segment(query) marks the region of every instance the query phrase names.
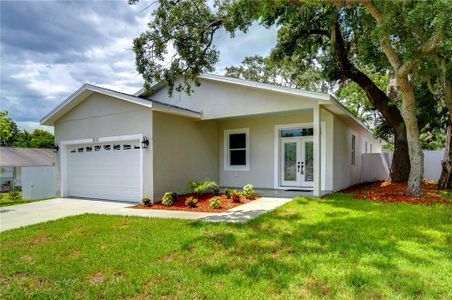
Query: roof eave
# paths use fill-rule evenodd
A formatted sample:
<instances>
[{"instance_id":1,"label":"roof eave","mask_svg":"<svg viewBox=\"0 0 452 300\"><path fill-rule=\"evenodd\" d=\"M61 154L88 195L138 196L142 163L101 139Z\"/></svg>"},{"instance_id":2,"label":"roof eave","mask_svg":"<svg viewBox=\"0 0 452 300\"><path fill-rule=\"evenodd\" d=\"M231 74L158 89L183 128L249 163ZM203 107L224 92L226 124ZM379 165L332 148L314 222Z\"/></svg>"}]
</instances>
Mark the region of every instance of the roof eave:
<instances>
[{"instance_id":1,"label":"roof eave","mask_svg":"<svg viewBox=\"0 0 452 300\"><path fill-rule=\"evenodd\" d=\"M351 118L367 131L373 136L373 132L359 119L348 110L333 94L329 94L331 102L342 111L349 117Z\"/></svg>"},{"instance_id":2,"label":"roof eave","mask_svg":"<svg viewBox=\"0 0 452 300\"><path fill-rule=\"evenodd\" d=\"M199 78L221 82L229 83L259 89L266 90L274 92L286 94L290 95L301 96L317 100L329 101L330 99L329 95L327 94L311 92L298 89L282 87L276 85L260 83L261 82L255 82L248 80L239 80L232 78L210 74L202 74Z\"/></svg>"}]
</instances>

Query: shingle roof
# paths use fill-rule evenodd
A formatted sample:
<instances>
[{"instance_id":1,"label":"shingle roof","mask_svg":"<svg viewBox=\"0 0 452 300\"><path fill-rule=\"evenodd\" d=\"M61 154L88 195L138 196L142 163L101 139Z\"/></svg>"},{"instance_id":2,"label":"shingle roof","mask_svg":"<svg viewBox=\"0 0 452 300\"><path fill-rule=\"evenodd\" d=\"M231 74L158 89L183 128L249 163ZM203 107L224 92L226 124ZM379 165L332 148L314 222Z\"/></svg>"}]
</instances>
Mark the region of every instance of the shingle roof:
<instances>
[{"instance_id":1,"label":"shingle roof","mask_svg":"<svg viewBox=\"0 0 452 300\"><path fill-rule=\"evenodd\" d=\"M0 147L0 166L4 167L8 166L9 167L42 166L49 166L54 165L55 159L55 154L53 149L22 148L9 147Z\"/></svg>"}]
</instances>

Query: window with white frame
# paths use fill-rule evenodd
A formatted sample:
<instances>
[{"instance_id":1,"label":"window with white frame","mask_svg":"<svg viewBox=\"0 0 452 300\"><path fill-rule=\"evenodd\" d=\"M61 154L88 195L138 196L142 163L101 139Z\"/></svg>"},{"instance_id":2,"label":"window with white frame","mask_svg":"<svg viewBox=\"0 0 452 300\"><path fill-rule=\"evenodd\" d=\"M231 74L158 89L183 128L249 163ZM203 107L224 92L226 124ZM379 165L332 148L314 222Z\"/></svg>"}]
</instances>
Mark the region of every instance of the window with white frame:
<instances>
[{"instance_id":1,"label":"window with white frame","mask_svg":"<svg viewBox=\"0 0 452 300\"><path fill-rule=\"evenodd\" d=\"M374 145L370 144L370 151L368 152L373 153L373 146Z\"/></svg>"},{"instance_id":2,"label":"window with white frame","mask_svg":"<svg viewBox=\"0 0 452 300\"><path fill-rule=\"evenodd\" d=\"M241 128L243 129L224 130L224 169L231 171L245 171L249 170L249 128Z\"/></svg>"},{"instance_id":3,"label":"window with white frame","mask_svg":"<svg viewBox=\"0 0 452 300\"><path fill-rule=\"evenodd\" d=\"M356 140L355 135L352 135L351 138L351 165L354 166L355 166L356 160Z\"/></svg>"}]
</instances>

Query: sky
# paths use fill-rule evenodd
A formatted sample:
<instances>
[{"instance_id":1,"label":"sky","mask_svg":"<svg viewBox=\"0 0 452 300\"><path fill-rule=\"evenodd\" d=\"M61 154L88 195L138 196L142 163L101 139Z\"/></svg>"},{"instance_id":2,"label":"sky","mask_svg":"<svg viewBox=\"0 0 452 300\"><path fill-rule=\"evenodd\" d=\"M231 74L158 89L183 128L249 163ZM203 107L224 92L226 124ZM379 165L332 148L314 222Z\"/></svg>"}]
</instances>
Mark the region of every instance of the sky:
<instances>
[{"instance_id":1,"label":"sky","mask_svg":"<svg viewBox=\"0 0 452 300\"><path fill-rule=\"evenodd\" d=\"M127 5L127 0L97 1L69 1L17 0L11 1L0 0L0 111L9 110L9 115L21 129L32 130L36 128L43 128L52 132L52 128L39 126L39 120L86 82L128 93L134 93L143 85L141 75L136 72L132 44L133 38L146 30L146 25L150 18L153 7L148 7L154 0L143 0L136 6ZM220 32L216 35L214 44L220 51L220 60L216 67L215 73L223 75L225 67L239 64L247 55L266 55L276 43L276 30L264 28L255 24L247 34L238 33L232 40L226 32Z\"/></svg>"}]
</instances>

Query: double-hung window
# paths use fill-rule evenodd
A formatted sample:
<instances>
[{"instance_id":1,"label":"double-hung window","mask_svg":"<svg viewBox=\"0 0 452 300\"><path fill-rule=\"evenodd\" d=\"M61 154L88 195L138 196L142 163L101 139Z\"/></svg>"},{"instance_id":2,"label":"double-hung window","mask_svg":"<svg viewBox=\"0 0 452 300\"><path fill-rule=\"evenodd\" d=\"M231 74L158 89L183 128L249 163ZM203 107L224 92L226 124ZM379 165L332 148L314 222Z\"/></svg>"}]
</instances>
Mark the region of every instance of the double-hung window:
<instances>
[{"instance_id":1,"label":"double-hung window","mask_svg":"<svg viewBox=\"0 0 452 300\"><path fill-rule=\"evenodd\" d=\"M226 130L224 132L224 169L228 171L249 171L249 128L244 128L240 129Z\"/></svg>"}]
</instances>

